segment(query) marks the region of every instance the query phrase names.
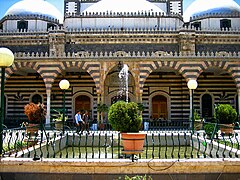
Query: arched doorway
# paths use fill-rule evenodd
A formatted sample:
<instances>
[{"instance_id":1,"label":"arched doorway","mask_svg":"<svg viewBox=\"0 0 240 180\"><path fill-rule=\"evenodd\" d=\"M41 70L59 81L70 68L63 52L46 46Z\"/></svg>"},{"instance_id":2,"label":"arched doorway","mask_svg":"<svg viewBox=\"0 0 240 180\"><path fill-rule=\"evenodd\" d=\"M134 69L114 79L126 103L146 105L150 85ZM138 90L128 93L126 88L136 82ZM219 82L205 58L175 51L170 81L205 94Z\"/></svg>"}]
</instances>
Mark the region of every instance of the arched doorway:
<instances>
[{"instance_id":1,"label":"arched doorway","mask_svg":"<svg viewBox=\"0 0 240 180\"><path fill-rule=\"evenodd\" d=\"M212 118L213 114L212 115L213 111L212 102L212 98L210 94L204 94L202 97L202 117L208 119L208 118Z\"/></svg>"},{"instance_id":2,"label":"arched doorway","mask_svg":"<svg viewBox=\"0 0 240 180\"><path fill-rule=\"evenodd\" d=\"M121 63L123 62L119 62L119 64L114 66L108 73L104 82L104 95L105 95L104 99L104 103L105 103L110 106L112 104L113 104L118 101L123 100L121 101L126 101L127 98L128 100L128 102L133 101L135 100L135 96L136 90L135 80L131 72L129 70L128 73L128 79L127 88L126 86L125 88L126 84L122 83L119 78L119 74L123 64ZM126 97L127 95L128 97L128 98ZM125 87L120 87L123 86Z\"/></svg>"},{"instance_id":3,"label":"arched doorway","mask_svg":"<svg viewBox=\"0 0 240 180\"><path fill-rule=\"evenodd\" d=\"M167 98L165 96L161 95L157 95L152 98L152 117L153 119L157 119L161 118L164 119L168 119L168 113L167 102Z\"/></svg>"},{"instance_id":4,"label":"arched doorway","mask_svg":"<svg viewBox=\"0 0 240 180\"><path fill-rule=\"evenodd\" d=\"M75 111L81 110L79 111L86 110L90 111L91 106L91 102L90 97L89 97L85 95L80 95L76 97L75 100Z\"/></svg>"}]
</instances>

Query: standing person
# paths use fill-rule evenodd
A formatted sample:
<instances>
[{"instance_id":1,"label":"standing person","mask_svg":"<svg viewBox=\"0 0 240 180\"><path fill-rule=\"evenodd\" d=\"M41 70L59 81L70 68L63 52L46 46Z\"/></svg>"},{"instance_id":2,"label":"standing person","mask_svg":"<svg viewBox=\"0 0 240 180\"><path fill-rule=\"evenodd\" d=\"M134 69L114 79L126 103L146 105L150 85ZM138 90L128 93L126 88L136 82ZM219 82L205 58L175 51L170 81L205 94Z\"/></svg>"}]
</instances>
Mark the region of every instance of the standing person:
<instances>
[{"instance_id":1,"label":"standing person","mask_svg":"<svg viewBox=\"0 0 240 180\"><path fill-rule=\"evenodd\" d=\"M76 132L79 133L81 129L81 133L82 133L83 125L84 122L83 122L80 111L77 111L76 115L75 116L75 121L77 129Z\"/></svg>"},{"instance_id":2,"label":"standing person","mask_svg":"<svg viewBox=\"0 0 240 180\"><path fill-rule=\"evenodd\" d=\"M89 134L89 115L88 111L84 111L86 112L83 114L83 120L85 123L83 124L85 124L84 128L85 128L89 136L90 132Z\"/></svg>"}]
</instances>

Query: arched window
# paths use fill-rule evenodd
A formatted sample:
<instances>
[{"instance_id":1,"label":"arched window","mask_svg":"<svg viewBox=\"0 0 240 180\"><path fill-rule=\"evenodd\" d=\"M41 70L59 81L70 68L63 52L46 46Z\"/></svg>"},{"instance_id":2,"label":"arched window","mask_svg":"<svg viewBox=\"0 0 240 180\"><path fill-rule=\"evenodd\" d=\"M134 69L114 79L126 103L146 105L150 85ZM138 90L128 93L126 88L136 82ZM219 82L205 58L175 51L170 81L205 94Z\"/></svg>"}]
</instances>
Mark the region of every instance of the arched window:
<instances>
[{"instance_id":1,"label":"arched window","mask_svg":"<svg viewBox=\"0 0 240 180\"><path fill-rule=\"evenodd\" d=\"M28 28L28 21L18 21L17 24L17 29L20 31L29 29Z\"/></svg>"},{"instance_id":2,"label":"arched window","mask_svg":"<svg viewBox=\"0 0 240 180\"><path fill-rule=\"evenodd\" d=\"M161 95L157 95L152 98L152 117L153 119L157 119L161 118L164 119L168 119L168 113L167 102L167 98L165 96Z\"/></svg>"},{"instance_id":3,"label":"arched window","mask_svg":"<svg viewBox=\"0 0 240 180\"><path fill-rule=\"evenodd\" d=\"M47 29L50 30L55 30L53 29L57 26L52 23L48 23L47 25Z\"/></svg>"},{"instance_id":4,"label":"arched window","mask_svg":"<svg viewBox=\"0 0 240 180\"><path fill-rule=\"evenodd\" d=\"M207 119L213 117L213 111L212 98L210 94L204 94L202 97L202 117Z\"/></svg>"},{"instance_id":5,"label":"arched window","mask_svg":"<svg viewBox=\"0 0 240 180\"><path fill-rule=\"evenodd\" d=\"M201 30L201 22L195 22L191 24L191 27L193 27L198 30Z\"/></svg>"},{"instance_id":6,"label":"arched window","mask_svg":"<svg viewBox=\"0 0 240 180\"><path fill-rule=\"evenodd\" d=\"M31 101L36 104L44 102L42 101L42 97L38 94L36 94L32 96L32 100Z\"/></svg>"},{"instance_id":7,"label":"arched window","mask_svg":"<svg viewBox=\"0 0 240 180\"><path fill-rule=\"evenodd\" d=\"M227 19L223 19L221 20L220 21L220 28L225 30L229 30L230 27L231 29L231 20Z\"/></svg>"}]
</instances>

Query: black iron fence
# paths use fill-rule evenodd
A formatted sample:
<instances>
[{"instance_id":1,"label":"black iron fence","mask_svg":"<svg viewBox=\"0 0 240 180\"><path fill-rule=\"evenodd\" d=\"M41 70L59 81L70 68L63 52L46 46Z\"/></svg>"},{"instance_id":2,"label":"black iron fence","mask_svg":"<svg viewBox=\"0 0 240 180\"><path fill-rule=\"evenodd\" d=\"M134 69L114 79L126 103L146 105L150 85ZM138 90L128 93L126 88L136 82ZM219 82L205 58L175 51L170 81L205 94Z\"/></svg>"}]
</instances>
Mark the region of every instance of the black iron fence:
<instances>
[{"instance_id":1,"label":"black iron fence","mask_svg":"<svg viewBox=\"0 0 240 180\"><path fill-rule=\"evenodd\" d=\"M90 130L90 135L85 130L82 134L76 133L74 127L66 126L64 135L61 130L50 126L47 128L39 129L34 132L33 128L29 130L25 127L13 129L5 129L3 132L3 152L2 157L23 157L32 158L36 160L40 158L68 158L91 159L114 159L129 158L128 156L122 153L121 134L118 132L109 130L99 131ZM217 132L217 129L213 129L211 134L206 133L204 130L193 132L183 128L172 130L169 128L163 128L164 130L154 127L160 127L164 124L155 124L152 129L150 123L147 131L144 146L144 151L134 158L151 159L173 159L196 158L239 158L239 136L237 130L232 134L225 135Z\"/></svg>"},{"instance_id":2,"label":"black iron fence","mask_svg":"<svg viewBox=\"0 0 240 180\"><path fill-rule=\"evenodd\" d=\"M155 130L186 130L190 129L190 121L176 120L172 121L168 120L164 120L156 119L158 120L153 120L145 121L143 122L141 130L147 131L150 130L150 131ZM111 126L108 122L103 122L105 123L90 123L90 126L92 130L113 130Z\"/></svg>"}]
</instances>

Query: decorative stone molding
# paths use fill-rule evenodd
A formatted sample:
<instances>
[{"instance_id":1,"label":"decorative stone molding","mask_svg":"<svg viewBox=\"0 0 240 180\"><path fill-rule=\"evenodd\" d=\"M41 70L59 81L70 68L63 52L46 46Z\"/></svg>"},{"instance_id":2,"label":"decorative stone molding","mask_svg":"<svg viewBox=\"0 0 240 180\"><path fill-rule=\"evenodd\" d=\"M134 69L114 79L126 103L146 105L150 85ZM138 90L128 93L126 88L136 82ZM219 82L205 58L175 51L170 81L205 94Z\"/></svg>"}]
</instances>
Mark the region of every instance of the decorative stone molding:
<instances>
[{"instance_id":1,"label":"decorative stone molding","mask_svg":"<svg viewBox=\"0 0 240 180\"><path fill-rule=\"evenodd\" d=\"M93 58L98 59L104 58L102 59L111 58L141 58L145 58L154 59L159 57L166 58L172 57L177 58L181 58L185 57L189 58L189 57L193 58L202 57L214 57L219 58L217 57L223 58L221 57L228 58L239 58L240 56L240 51L232 53L233 52L228 52L222 51L214 53L215 52L198 52L195 54L189 53L163 52L165 51L149 52L139 52L141 51L133 52L126 52L122 51L114 52L114 53L110 51L111 52L91 52L79 51L81 52L76 52L72 53L68 52L69 53L62 53L58 54L50 55L46 52L29 53L21 52L15 53L14 55L17 59L26 58L37 59L41 58L45 59L50 58L57 58L55 57L61 58L74 59L78 58L83 59L90 59L88 58L95 59Z\"/></svg>"},{"instance_id":2,"label":"decorative stone molding","mask_svg":"<svg viewBox=\"0 0 240 180\"><path fill-rule=\"evenodd\" d=\"M48 32L64 31L65 33L72 34L78 33L83 34L95 33L102 34L113 33L120 34L118 33L124 34L128 33L126 34L133 33L131 34L140 33L148 34L169 33L179 33L179 31L195 31L200 34L240 34L240 28L236 28L222 29L224 30L218 29L202 29L204 28L199 29L189 26L180 27L175 29L175 28L168 27L170 28L162 28L158 27L150 28L128 28L124 29L114 28L105 28L107 29L99 28L68 28L61 26L57 26L52 30L47 30L49 31L43 30L24 30L20 32L17 30L10 30L6 31L0 30L0 36L7 35L14 35L12 34L21 35L19 34L25 35L33 33L35 34L33 35L39 35L35 33L46 34L48 34ZM23 34L23 33L27 33L28 34Z\"/></svg>"},{"instance_id":3,"label":"decorative stone molding","mask_svg":"<svg viewBox=\"0 0 240 180\"><path fill-rule=\"evenodd\" d=\"M76 18L97 17L97 18L104 17L124 17L128 18L137 17L169 17L173 18L173 17L181 19L183 19L182 16L177 13L166 14L165 12L150 12L145 11L133 12L111 12L106 11L108 12L90 12L72 13L66 13L65 16L66 20L68 18Z\"/></svg>"},{"instance_id":4,"label":"decorative stone molding","mask_svg":"<svg viewBox=\"0 0 240 180\"><path fill-rule=\"evenodd\" d=\"M240 14L239 12L236 12L232 13L208 13L200 15L190 17L190 22L196 20L198 20L212 17L217 18L215 17L224 18L234 18L239 17L240 19Z\"/></svg>"}]
</instances>

